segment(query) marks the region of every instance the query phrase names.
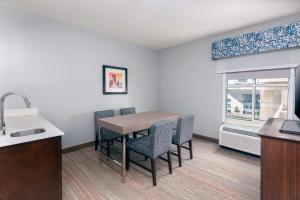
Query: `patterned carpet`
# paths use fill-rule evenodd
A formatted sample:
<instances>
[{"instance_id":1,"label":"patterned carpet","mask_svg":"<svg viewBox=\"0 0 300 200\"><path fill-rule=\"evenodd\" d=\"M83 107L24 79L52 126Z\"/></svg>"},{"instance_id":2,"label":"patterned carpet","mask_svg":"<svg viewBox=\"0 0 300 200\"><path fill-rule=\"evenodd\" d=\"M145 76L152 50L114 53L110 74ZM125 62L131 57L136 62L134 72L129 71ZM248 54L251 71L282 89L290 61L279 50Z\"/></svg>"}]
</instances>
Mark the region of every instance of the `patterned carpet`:
<instances>
[{"instance_id":1,"label":"patterned carpet","mask_svg":"<svg viewBox=\"0 0 300 200\"><path fill-rule=\"evenodd\" d=\"M181 199L190 200L196 200L200 199L207 200L215 199L226 200L226 199L253 200L260 198L260 159L256 157L219 147L217 144L198 139L194 139L193 145L194 149L194 159L190 161L188 151L183 150L183 167L179 169L177 159L173 155L173 175L168 174L168 166L166 162L159 160L157 164L157 186L153 188L151 174L139 167L132 164L127 176L127 183L122 183L120 176L112 167L100 160L99 153L94 151L92 147L68 153L63 155L63 200L142 200L146 199L165 200L177 200Z\"/></svg>"}]
</instances>

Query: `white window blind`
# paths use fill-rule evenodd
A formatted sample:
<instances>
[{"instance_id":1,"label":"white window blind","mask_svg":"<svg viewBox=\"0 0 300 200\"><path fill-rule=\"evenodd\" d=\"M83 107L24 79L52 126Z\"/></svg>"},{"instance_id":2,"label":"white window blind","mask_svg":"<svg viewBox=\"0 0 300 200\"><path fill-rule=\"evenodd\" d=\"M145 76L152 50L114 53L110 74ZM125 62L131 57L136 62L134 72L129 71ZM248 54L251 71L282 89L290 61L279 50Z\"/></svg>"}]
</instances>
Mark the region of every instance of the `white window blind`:
<instances>
[{"instance_id":1,"label":"white window blind","mask_svg":"<svg viewBox=\"0 0 300 200\"><path fill-rule=\"evenodd\" d=\"M277 69L275 70L269 70L251 71L243 72L227 73L226 78L227 76L227 80L231 80L246 79L256 79L275 78L289 78L290 76L290 69Z\"/></svg>"}]
</instances>

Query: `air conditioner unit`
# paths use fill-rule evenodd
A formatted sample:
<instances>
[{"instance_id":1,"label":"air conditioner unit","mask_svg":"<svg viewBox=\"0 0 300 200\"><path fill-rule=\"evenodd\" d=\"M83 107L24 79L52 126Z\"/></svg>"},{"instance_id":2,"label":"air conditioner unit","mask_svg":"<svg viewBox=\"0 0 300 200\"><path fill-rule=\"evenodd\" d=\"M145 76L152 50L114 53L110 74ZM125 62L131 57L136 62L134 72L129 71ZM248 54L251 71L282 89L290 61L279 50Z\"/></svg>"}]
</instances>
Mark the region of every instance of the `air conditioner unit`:
<instances>
[{"instance_id":1,"label":"air conditioner unit","mask_svg":"<svg viewBox=\"0 0 300 200\"><path fill-rule=\"evenodd\" d=\"M224 146L227 147L241 151L260 156L261 140L259 136L256 134L258 134L258 130L251 130L243 128L226 126L227 125L223 125L220 127L219 144L220 146Z\"/></svg>"}]
</instances>

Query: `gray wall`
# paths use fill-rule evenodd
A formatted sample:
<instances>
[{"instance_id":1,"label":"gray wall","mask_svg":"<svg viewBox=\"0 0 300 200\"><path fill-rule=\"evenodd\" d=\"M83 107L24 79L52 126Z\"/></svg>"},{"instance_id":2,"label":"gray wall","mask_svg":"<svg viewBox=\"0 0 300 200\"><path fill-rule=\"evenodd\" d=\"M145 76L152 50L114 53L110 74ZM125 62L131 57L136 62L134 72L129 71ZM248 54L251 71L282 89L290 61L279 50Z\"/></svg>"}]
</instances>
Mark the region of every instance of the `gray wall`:
<instances>
[{"instance_id":1,"label":"gray wall","mask_svg":"<svg viewBox=\"0 0 300 200\"><path fill-rule=\"evenodd\" d=\"M93 111L107 109L115 109L128 106L136 106L138 111L157 110L157 81L158 53L152 50L126 43L102 37L95 33L70 25L38 15L36 15L5 7L0 5L0 94L12 90L17 90L27 94L34 107L38 107L42 115L66 133L63 139L63 148L94 140ZM129 95L102 95L102 64L128 67ZM6 108L23 107L23 103L17 97L10 97L7 101Z\"/></svg>"},{"instance_id":2,"label":"gray wall","mask_svg":"<svg viewBox=\"0 0 300 200\"><path fill-rule=\"evenodd\" d=\"M193 113L195 116L195 123L194 132L206 136L214 138L218 138L218 132L222 119L222 75L216 74L216 71L277 65L287 64L300 63L300 48L286 50L276 51L248 56L235 57L216 61L211 61L211 45L214 40L219 39L223 39L231 36L235 36L253 31L259 31L263 29L278 25L295 22L300 20L300 14L284 18L229 32L196 40L182 45L166 49L160 51L159 62L159 82L158 107L160 110L181 112L182 113Z\"/></svg>"},{"instance_id":3,"label":"gray wall","mask_svg":"<svg viewBox=\"0 0 300 200\"><path fill-rule=\"evenodd\" d=\"M300 14L242 29L201 39L171 48L165 49L159 52L127 43L99 36L99 34L74 26L41 16L6 7L0 4L0 94L12 90L18 90L27 94L34 106L39 108L42 115L63 130L66 134L63 138L63 148L94 140L93 115L94 110L109 109L115 109L128 106L136 106L138 111L156 110L157 108L161 110L195 114L195 132L209 137L218 138L218 129L221 123L222 103L222 75L215 74L217 70L221 70L283 64L300 63L300 49L277 51L249 56L236 57L217 61L210 60L211 44L214 40L237 35L295 21L300 20ZM129 73L129 95L102 96L102 64L128 67ZM23 107L22 102L17 98L10 97L5 108Z\"/></svg>"}]
</instances>

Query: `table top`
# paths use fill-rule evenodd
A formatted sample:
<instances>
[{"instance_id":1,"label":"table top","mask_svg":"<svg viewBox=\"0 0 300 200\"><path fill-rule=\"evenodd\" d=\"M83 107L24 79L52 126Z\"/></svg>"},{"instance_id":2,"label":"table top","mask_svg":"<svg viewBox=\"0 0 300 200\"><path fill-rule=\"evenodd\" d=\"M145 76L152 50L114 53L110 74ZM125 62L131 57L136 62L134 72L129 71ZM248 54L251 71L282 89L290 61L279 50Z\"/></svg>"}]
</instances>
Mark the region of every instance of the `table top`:
<instances>
[{"instance_id":1,"label":"table top","mask_svg":"<svg viewBox=\"0 0 300 200\"><path fill-rule=\"evenodd\" d=\"M103 118L98 119L98 123L100 123L100 126L108 129L112 130L121 134L127 134L133 132L149 129L153 124L158 122L161 121L167 120L176 121L180 116L181 115L177 113L165 112L155 111L151 111L149 112L145 112L133 114L116 116L113 117Z\"/></svg>"},{"instance_id":2,"label":"table top","mask_svg":"<svg viewBox=\"0 0 300 200\"><path fill-rule=\"evenodd\" d=\"M264 126L263 126L259 132L259 135L262 137L267 137L277 139L286 140L291 141L300 142L300 136L298 135L283 133L282 133L279 131L281 127L284 122L284 119L275 118L271 118L269 119L268 119Z\"/></svg>"}]
</instances>

